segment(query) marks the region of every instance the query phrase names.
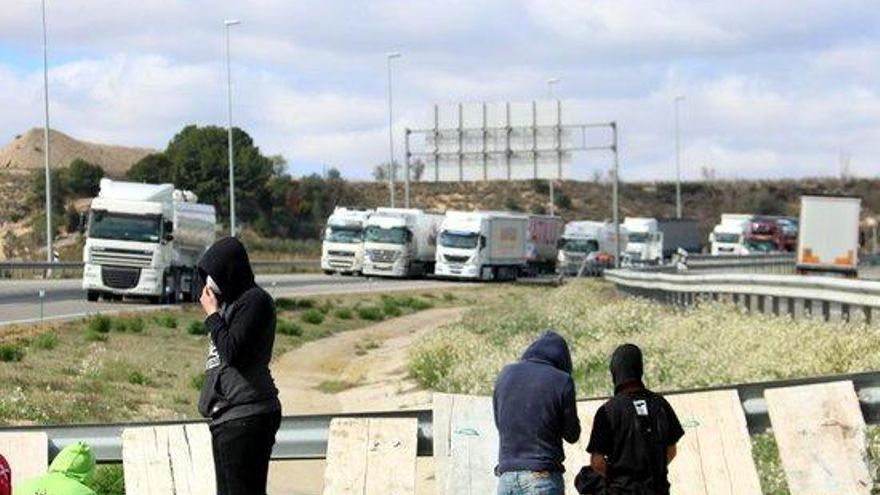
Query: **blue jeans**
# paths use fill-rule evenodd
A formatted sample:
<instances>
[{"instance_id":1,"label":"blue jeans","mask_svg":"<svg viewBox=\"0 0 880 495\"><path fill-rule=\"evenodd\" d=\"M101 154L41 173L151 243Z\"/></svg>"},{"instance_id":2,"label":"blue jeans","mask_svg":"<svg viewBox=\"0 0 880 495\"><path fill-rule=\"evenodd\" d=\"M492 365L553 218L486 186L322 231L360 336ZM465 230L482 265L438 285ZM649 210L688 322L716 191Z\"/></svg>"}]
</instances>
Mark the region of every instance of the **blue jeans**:
<instances>
[{"instance_id":1,"label":"blue jeans","mask_svg":"<svg viewBox=\"0 0 880 495\"><path fill-rule=\"evenodd\" d=\"M564 482L562 472L553 472L543 471L539 472L525 471L504 472L499 476L497 495L564 495Z\"/></svg>"}]
</instances>

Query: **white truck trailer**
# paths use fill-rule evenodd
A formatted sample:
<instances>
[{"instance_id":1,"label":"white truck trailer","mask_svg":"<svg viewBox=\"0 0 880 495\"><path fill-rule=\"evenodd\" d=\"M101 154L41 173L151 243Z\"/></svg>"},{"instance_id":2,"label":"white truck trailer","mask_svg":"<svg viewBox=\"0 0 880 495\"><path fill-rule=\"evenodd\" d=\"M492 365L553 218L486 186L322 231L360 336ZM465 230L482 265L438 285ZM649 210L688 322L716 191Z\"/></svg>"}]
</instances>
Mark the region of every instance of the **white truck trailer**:
<instances>
[{"instance_id":1,"label":"white truck trailer","mask_svg":"<svg viewBox=\"0 0 880 495\"><path fill-rule=\"evenodd\" d=\"M149 184L115 181L102 178L98 196L91 201L86 232L87 236L83 253L84 267L82 286L89 301L96 301L100 297L118 300L125 296L145 297L155 303L170 303L196 300L200 289L196 269L196 261L215 240L216 222L214 205L198 204L193 192L176 190L172 184Z\"/></svg>"},{"instance_id":2,"label":"white truck trailer","mask_svg":"<svg viewBox=\"0 0 880 495\"><path fill-rule=\"evenodd\" d=\"M322 244L321 269L327 274L335 273L358 274L363 271L364 249L364 231L367 220L372 212L372 210L341 207L336 207L328 219Z\"/></svg>"},{"instance_id":3,"label":"white truck trailer","mask_svg":"<svg viewBox=\"0 0 880 495\"><path fill-rule=\"evenodd\" d=\"M559 246L559 242L564 226L561 218L557 216L545 215L529 215L529 220L527 242L527 270L532 276L544 273L553 273L556 268Z\"/></svg>"},{"instance_id":4,"label":"white truck trailer","mask_svg":"<svg viewBox=\"0 0 880 495\"><path fill-rule=\"evenodd\" d=\"M832 196L810 196L801 196L801 204L797 258L797 269L799 273L812 272L835 272L850 276L857 276L858 268L859 235L859 223L861 211L861 199L856 197Z\"/></svg>"},{"instance_id":5,"label":"white truck trailer","mask_svg":"<svg viewBox=\"0 0 880 495\"><path fill-rule=\"evenodd\" d=\"M453 278L481 280L515 280L519 274L527 265L527 240L529 221L528 215L505 212L461 212L451 211L446 213L441 227L436 256L436 272L438 276Z\"/></svg>"},{"instance_id":6,"label":"white truck trailer","mask_svg":"<svg viewBox=\"0 0 880 495\"><path fill-rule=\"evenodd\" d=\"M626 264L659 264L663 259L663 233L659 230L657 218L635 217L626 217L622 225L628 234L626 249L623 252L623 257Z\"/></svg>"},{"instance_id":7,"label":"white truck trailer","mask_svg":"<svg viewBox=\"0 0 880 495\"><path fill-rule=\"evenodd\" d=\"M747 214L722 214L720 223L714 227L709 236L710 252L713 256L730 255L745 255L749 253L746 237L749 231L749 227L755 215Z\"/></svg>"},{"instance_id":8,"label":"white truck trailer","mask_svg":"<svg viewBox=\"0 0 880 495\"><path fill-rule=\"evenodd\" d=\"M599 274L603 269L614 266L616 230L614 223L595 221L574 221L566 224L560 242L560 248L558 254L557 272L566 276L574 276L580 274L582 269L588 274ZM627 232L625 228L621 227L620 235L621 239L620 246L621 254L625 251L627 243Z\"/></svg>"},{"instance_id":9,"label":"white truck trailer","mask_svg":"<svg viewBox=\"0 0 880 495\"><path fill-rule=\"evenodd\" d=\"M378 208L366 221L363 271L363 275L403 278L410 277L421 277L434 272L437 233L444 215L416 209Z\"/></svg>"}]
</instances>

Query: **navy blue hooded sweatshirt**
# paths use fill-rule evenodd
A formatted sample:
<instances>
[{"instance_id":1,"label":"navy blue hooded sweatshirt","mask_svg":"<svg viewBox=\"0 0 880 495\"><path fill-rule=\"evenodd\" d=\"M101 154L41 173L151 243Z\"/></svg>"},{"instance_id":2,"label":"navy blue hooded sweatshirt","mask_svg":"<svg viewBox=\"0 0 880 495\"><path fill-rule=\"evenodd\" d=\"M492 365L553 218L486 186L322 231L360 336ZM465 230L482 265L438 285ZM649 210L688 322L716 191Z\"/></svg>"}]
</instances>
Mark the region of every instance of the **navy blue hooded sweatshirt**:
<instances>
[{"instance_id":1,"label":"navy blue hooded sweatshirt","mask_svg":"<svg viewBox=\"0 0 880 495\"><path fill-rule=\"evenodd\" d=\"M564 472L562 439L572 444L578 440L581 430L576 408L574 383L571 377L572 363L568 346L563 337L552 331L547 331L537 338L527 349L519 362L506 366L498 376L493 396L493 403L495 422L499 432L500 447L496 474L515 471L545 471Z\"/></svg>"}]
</instances>

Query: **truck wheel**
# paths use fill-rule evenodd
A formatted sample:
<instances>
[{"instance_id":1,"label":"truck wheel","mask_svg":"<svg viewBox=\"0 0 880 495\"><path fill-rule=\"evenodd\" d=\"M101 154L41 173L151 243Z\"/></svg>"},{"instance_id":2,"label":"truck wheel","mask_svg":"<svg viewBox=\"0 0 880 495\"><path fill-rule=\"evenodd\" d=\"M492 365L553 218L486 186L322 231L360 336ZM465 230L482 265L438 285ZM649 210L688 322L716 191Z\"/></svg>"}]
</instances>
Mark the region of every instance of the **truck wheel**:
<instances>
[{"instance_id":1,"label":"truck wheel","mask_svg":"<svg viewBox=\"0 0 880 495\"><path fill-rule=\"evenodd\" d=\"M331 270L323 270L323 273L328 276L332 275L335 273Z\"/></svg>"},{"instance_id":2,"label":"truck wheel","mask_svg":"<svg viewBox=\"0 0 880 495\"><path fill-rule=\"evenodd\" d=\"M86 297L87 301L93 302L97 302L99 298L99 292L92 290L88 290L86 294Z\"/></svg>"}]
</instances>

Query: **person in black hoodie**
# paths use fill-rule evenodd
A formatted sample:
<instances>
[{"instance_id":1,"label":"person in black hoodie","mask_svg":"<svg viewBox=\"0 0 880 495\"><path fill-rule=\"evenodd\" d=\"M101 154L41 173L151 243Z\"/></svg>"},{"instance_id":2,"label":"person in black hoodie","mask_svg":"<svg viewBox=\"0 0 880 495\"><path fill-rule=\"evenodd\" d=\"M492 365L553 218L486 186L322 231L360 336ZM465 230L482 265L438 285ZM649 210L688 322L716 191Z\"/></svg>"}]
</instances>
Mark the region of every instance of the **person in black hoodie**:
<instances>
[{"instance_id":1,"label":"person in black hoodie","mask_svg":"<svg viewBox=\"0 0 880 495\"><path fill-rule=\"evenodd\" d=\"M641 351L635 344L625 344L618 347L612 355L610 367L615 395L598 409L595 416L591 435L587 450L591 455L590 466L583 468L576 478L575 485L579 493L593 495L668 495L670 486L667 479L667 467L676 455L676 443L683 437L684 432L674 410L663 397L648 390L643 383L643 359Z\"/></svg>"},{"instance_id":2,"label":"person in black hoodie","mask_svg":"<svg viewBox=\"0 0 880 495\"><path fill-rule=\"evenodd\" d=\"M493 397L493 406L495 423L499 432L499 460L495 470L499 478L498 495L560 495L564 494L563 467L564 454L562 440L573 443L578 440L581 430L576 408L574 383L571 376L572 364L569 348L563 337L551 330L540 335L527 349L519 362L506 366L497 377Z\"/></svg>"},{"instance_id":3,"label":"person in black hoodie","mask_svg":"<svg viewBox=\"0 0 880 495\"><path fill-rule=\"evenodd\" d=\"M217 241L206 251L198 263L199 275L205 287L199 300L207 315L205 322L210 338L209 350L205 370L205 379L199 399L199 412L210 420L218 495L252 495L265 494L269 460L281 417L281 404L269 367L274 343L276 320L274 302L271 296L256 284L247 253L240 241L228 236Z\"/></svg>"}]
</instances>

